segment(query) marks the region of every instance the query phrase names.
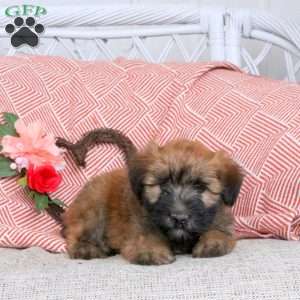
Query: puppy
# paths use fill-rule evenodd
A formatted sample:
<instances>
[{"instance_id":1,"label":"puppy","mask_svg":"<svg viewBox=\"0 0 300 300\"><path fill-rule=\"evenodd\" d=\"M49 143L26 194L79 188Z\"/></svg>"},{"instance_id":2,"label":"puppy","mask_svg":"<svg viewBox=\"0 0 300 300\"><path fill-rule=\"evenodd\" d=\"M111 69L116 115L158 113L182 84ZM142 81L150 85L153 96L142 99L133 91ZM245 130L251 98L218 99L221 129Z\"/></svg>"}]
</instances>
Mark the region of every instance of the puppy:
<instances>
[{"instance_id":1,"label":"puppy","mask_svg":"<svg viewBox=\"0 0 300 300\"><path fill-rule=\"evenodd\" d=\"M223 152L212 152L198 142L186 140L175 140L161 146L151 142L142 152L134 151L134 155L127 160L128 168L119 169L96 177L86 184L77 197L63 216L64 232L70 257L83 259L102 258L119 252L123 257L132 263L147 265L158 265L172 263L175 259L175 254L191 253L193 257L212 257L224 255L230 252L235 246L231 208L237 198L242 182L242 172L238 165Z\"/></svg>"}]
</instances>

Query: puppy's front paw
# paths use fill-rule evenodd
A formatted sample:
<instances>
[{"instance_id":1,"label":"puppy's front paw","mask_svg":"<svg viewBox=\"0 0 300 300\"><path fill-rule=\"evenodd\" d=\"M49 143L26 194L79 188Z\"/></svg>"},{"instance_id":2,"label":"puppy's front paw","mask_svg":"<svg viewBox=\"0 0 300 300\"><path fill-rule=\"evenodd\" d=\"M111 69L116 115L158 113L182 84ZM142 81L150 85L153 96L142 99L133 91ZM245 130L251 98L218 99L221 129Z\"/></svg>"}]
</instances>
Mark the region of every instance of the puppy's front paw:
<instances>
[{"instance_id":1,"label":"puppy's front paw","mask_svg":"<svg viewBox=\"0 0 300 300\"><path fill-rule=\"evenodd\" d=\"M125 246L121 249L121 253L123 257L130 261L131 263L143 265L156 265L169 264L175 261L175 258L168 246L163 242L159 239L153 236L139 236L139 238L128 241Z\"/></svg>"},{"instance_id":2,"label":"puppy's front paw","mask_svg":"<svg viewBox=\"0 0 300 300\"><path fill-rule=\"evenodd\" d=\"M169 264L175 261L175 258L170 251L162 251L148 250L148 251L137 253L136 254L131 261L133 263L143 265L156 265Z\"/></svg>"},{"instance_id":3,"label":"puppy's front paw","mask_svg":"<svg viewBox=\"0 0 300 300\"><path fill-rule=\"evenodd\" d=\"M192 255L194 257L215 257L222 256L230 252L231 252L235 245L235 241L232 236L226 234L222 232L215 230L211 231L210 231L203 235L195 246L193 250Z\"/></svg>"},{"instance_id":4,"label":"puppy's front paw","mask_svg":"<svg viewBox=\"0 0 300 300\"><path fill-rule=\"evenodd\" d=\"M73 246L74 247L69 247L68 250L69 256L74 259L87 259L102 258L106 258L108 255L100 248L95 245L88 243L84 242L80 242Z\"/></svg>"}]
</instances>

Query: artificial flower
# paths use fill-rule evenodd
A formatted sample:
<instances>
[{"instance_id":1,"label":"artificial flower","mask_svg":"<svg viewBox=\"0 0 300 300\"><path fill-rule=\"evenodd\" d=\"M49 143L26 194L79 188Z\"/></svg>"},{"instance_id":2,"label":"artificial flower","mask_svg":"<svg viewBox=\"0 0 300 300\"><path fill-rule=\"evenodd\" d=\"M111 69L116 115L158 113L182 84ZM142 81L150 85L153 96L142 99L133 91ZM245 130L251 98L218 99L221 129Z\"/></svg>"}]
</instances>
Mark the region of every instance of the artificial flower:
<instances>
[{"instance_id":1,"label":"artificial flower","mask_svg":"<svg viewBox=\"0 0 300 300\"><path fill-rule=\"evenodd\" d=\"M16 162L18 169L23 168L28 168L29 165L39 166L44 165L51 165L58 170L61 170L64 166L64 161L61 155L63 151L55 145L55 139L53 135L46 132L46 131L42 126L40 122L35 122L26 126L22 120L18 119L15 123L15 128L18 134L18 137L10 136L7 135L3 137L1 141L2 148L1 154L10 158Z\"/></svg>"},{"instance_id":2,"label":"artificial flower","mask_svg":"<svg viewBox=\"0 0 300 300\"><path fill-rule=\"evenodd\" d=\"M48 165L40 166L36 167L32 165L30 165L27 171L27 183L30 189L31 189L40 193L47 193L56 191L58 187L62 180L61 176L55 169L52 165Z\"/></svg>"}]
</instances>

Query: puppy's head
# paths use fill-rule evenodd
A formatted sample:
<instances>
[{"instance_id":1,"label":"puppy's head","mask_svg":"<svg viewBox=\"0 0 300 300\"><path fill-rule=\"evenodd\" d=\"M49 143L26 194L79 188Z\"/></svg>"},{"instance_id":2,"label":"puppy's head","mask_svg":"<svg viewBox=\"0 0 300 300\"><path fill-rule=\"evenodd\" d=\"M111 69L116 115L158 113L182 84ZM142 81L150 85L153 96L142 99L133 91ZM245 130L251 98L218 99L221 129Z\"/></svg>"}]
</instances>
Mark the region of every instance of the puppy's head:
<instances>
[{"instance_id":1,"label":"puppy's head","mask_svg":"<svg viewBox=\"0 0 300 300\"><path fill-rule=\"evenodd\" d=\"M148 212L149 217L154 224L172 240L186 240L205 232L214 220L218 208L221 204L232 206L237 198L242 181L242 176L239 168L224 152L211 152L199 143L185 140L175 140L161 147L155 144L150 144L143 153L138 154L136 158L129 167L129 176L132 188L138 199Z\"/></svg>"}]
</instances>

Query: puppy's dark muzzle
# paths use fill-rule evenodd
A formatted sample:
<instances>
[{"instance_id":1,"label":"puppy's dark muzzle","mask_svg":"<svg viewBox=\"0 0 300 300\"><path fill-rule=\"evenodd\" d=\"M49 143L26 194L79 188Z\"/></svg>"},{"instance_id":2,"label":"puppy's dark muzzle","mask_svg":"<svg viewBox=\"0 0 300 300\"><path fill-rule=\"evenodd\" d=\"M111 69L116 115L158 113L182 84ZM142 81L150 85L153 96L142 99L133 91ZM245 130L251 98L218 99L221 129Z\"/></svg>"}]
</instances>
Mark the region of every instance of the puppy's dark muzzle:
<instances>
[{"instance_id":1,"label":"puppy's dark muzzle","mask_svg":"<svg viewBox=\"0 0 300 300\"><path fill-rule=\"evenodd\" d=\"M188 221L188 215L184 214L172 214L171 217L173 221L176 228L185 229L187 225Z\"/></svg>"}]
</instances>

